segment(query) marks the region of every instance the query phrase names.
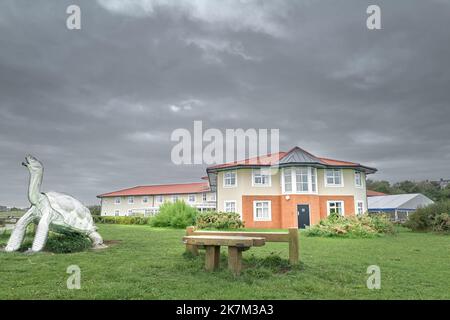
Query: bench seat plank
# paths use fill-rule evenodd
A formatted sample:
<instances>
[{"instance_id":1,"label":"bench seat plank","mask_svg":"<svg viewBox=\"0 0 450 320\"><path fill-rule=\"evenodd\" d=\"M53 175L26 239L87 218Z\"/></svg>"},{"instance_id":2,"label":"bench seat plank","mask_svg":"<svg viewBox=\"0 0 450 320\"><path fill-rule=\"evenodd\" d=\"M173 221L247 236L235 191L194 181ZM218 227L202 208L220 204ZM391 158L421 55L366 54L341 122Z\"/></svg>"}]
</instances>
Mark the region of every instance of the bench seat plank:
<instances>
[{"instance_id":1,"label":"bench seat plank","mask_svg":"<svg viewBox=\"0 0 450 320\"><path fill-rule=\"evenodd\" d=\"M183 241L185 244L192 245L217 246L227 246L244 247L261 246L265 245L265 238L259 237L251 237L235 236L213 235L197 235L193 236L187 236L183 237Z\"/></svg>"}]
</instances>

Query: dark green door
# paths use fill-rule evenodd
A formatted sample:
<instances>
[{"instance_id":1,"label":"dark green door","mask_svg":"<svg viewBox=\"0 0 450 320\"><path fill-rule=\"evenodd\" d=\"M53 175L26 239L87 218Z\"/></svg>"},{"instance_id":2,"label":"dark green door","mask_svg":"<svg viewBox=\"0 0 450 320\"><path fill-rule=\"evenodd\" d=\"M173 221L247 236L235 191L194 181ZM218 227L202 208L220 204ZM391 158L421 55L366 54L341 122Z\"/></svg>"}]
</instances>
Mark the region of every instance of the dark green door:
<instances>
[{"instance_id":1,"label":"dark green door","mask_svg":"<svg viewBox=\"0 0 450 320\"><path fill-rule=\"evenodd\" d=\"M301 229L305 228L305 227L310 225L310 218L309 205L305 205L299 204L301 205L297 205L298 224L298 228Z\"/></svg>"}]
</instances>

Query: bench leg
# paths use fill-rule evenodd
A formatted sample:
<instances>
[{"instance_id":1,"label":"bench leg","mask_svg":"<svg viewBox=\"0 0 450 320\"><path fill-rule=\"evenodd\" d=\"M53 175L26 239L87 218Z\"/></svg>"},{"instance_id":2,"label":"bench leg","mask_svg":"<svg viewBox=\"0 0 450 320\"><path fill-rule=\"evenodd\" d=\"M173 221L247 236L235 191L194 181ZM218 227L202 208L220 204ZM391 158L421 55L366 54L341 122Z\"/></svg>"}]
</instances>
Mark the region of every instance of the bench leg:
<instances>
[{"instance_id":1,"label":"bench leg","mask_svg":"<svg viewBox=\"0 0 450 320\"><path fill-rule=\"evenodd\" d=\"M187 244L186 247L186 251L191 253L192 255L197 256L198 256L199 252L198 254L198 246L194 245L191 245Z\"/></svg>"},{"instance_id":2,"label":"bench leg","mask_svg":"<svg viewBox=\"0 0 450 320\"><path fill-rule=\"evenodd\" d=\"M242 267L242 252L239 248L230 246L229 248L228 246L228 267L234 274L239 275L241 271Z\"/></svg>"},{"instance_id":3,"label":"bench leg","mask_svg":"<svg viewBox=\"0 0 450 320\"><path fill-rule=\"evenodd\" d=\"M205 269L208 271L212 271L216 270L219 266L220 258L220 246L205 246L206 251L205 254Z\"/></svg>"},{"instance_id":4,"label":"bench leg","mask_svg":"<svg viewBox=\"0 0 450 320\"><path fill-rule=\"evenodd\" d=\"M298 232L299 232L297 228L289 228L288 233L289 231L289 260L290 264L295 265L299 263L299 236Z\"/></svg>"}]
</instances>

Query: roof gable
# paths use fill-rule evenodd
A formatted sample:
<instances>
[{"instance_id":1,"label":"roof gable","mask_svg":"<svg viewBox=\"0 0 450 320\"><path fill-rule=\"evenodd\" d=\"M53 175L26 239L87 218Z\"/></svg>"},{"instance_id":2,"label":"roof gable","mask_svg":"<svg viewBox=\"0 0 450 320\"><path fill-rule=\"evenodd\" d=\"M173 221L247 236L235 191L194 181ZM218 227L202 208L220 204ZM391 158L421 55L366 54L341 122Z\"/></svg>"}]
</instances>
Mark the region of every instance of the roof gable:
<instances>
[{"instance_id":1,"label":"roof gable","mask_svg":"<svg viewBox=\"0 0 450 320\"><path fill-rule=\"evenodd\" d=\"M323 164L323 163L319 158L304 150L298 147L295 147L288 152L279 160L278 164L282 165L292 163L308 163Z\"/></svg>"}]
</instances>

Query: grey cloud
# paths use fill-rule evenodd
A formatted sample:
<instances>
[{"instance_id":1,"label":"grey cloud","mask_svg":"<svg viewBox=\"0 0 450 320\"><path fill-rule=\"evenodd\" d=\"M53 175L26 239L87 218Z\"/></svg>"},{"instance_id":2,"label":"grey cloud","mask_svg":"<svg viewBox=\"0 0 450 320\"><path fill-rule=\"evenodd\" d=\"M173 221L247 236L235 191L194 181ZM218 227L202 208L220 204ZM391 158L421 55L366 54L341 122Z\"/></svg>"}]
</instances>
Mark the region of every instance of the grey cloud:
<instances>
[{"instance_id":1,"label":"grey cloud","mask_svg":"<svg viewBox=\"0 0 450 320\"><path fill-rule=\"evenodd\" d=\"M365 27L365 10L371 2L356 0L342 2L326 1L246 1L245 5L221 1L77 1L82 11L82 31L70 31L65 28L65 8L74 1L49 1L31 2L17 0L0 3L0 204L26 205L26 173L20 165L24 154L34 153L44 161L46 168L43 187L73 194L89 204L97 201L94 195L120 188L143 184L198 180L204 173L205 166L175 166L170 161L170 133L177 128L192 128L194 120L203 120L205 128L280 128L282 150L298 145L320 156L362 162L380 169L374 178L395 180L449 177L450 137L450 62L449 2L443 1L379 1L382 11L382 31L368 31Z\"/></svg>"}]
</instances>

